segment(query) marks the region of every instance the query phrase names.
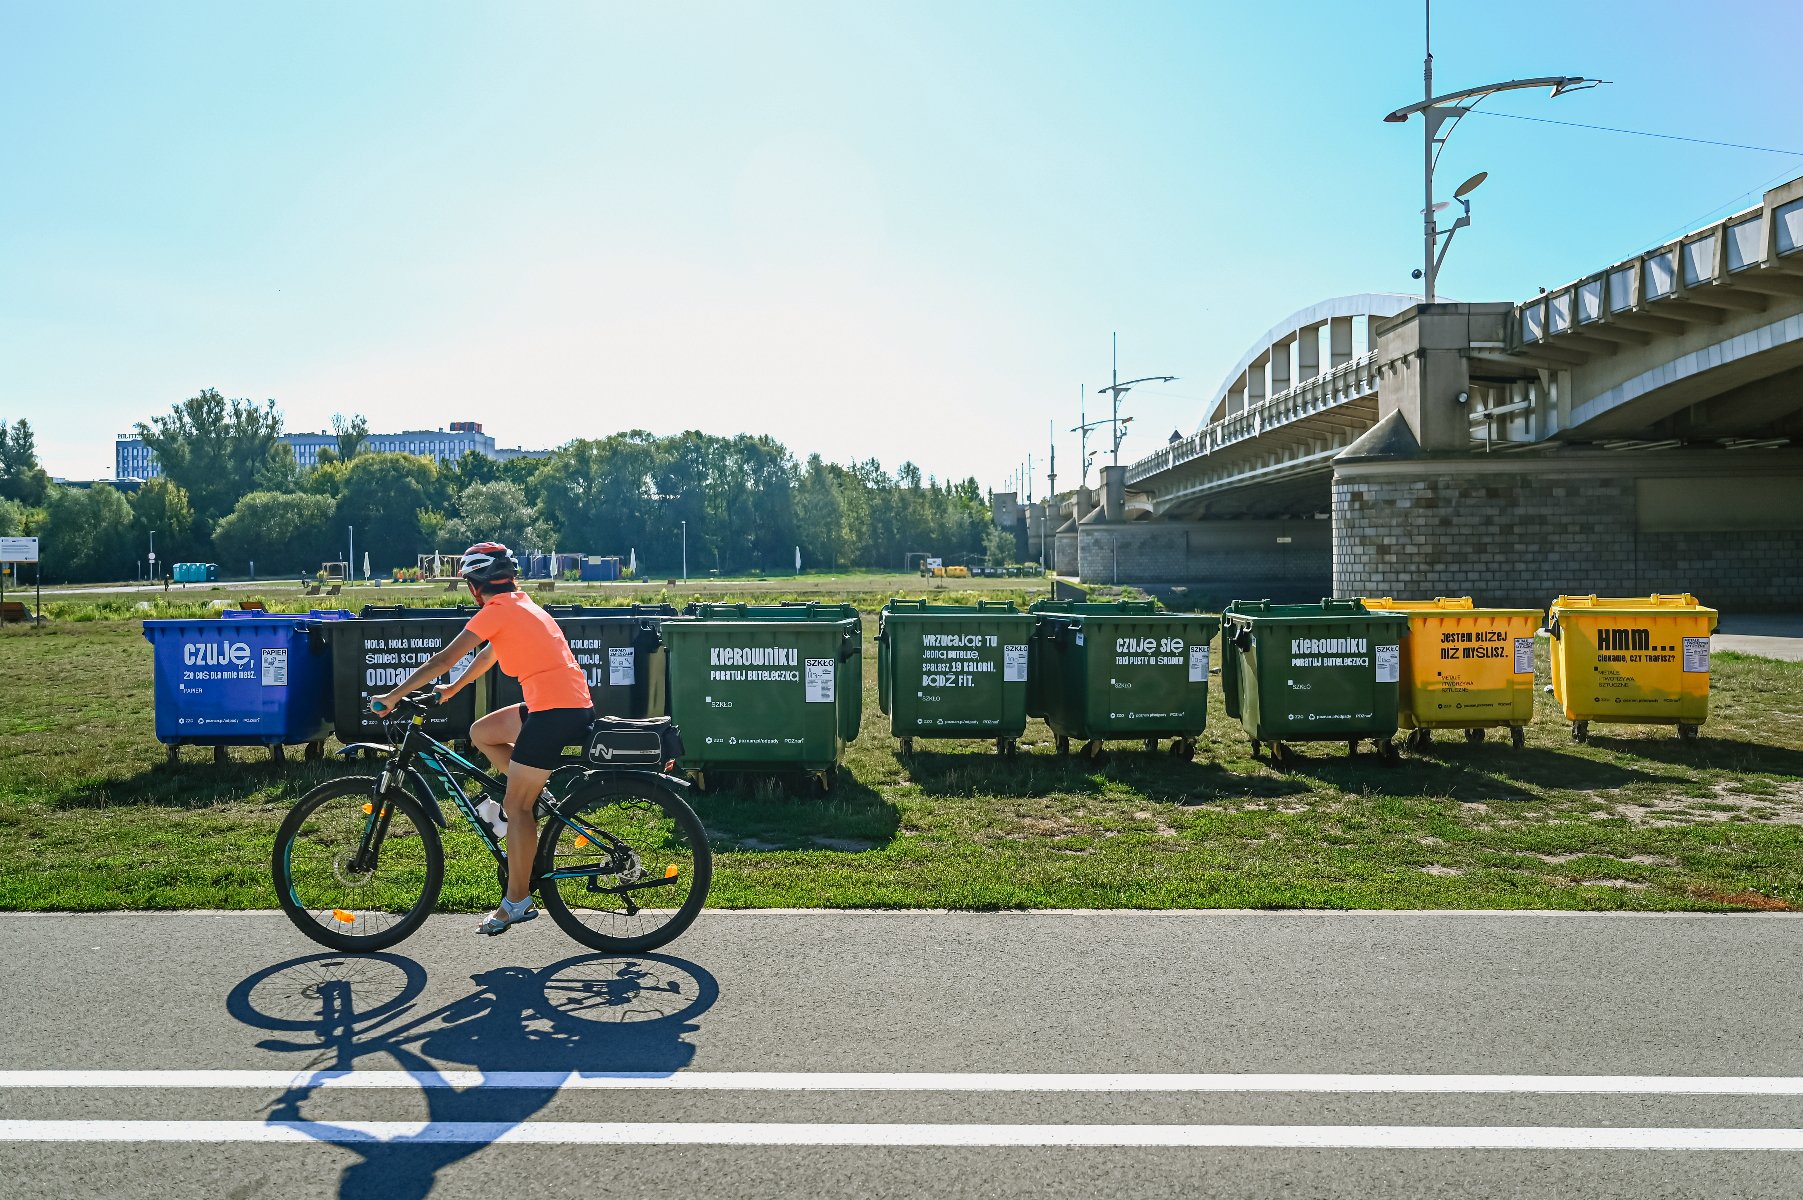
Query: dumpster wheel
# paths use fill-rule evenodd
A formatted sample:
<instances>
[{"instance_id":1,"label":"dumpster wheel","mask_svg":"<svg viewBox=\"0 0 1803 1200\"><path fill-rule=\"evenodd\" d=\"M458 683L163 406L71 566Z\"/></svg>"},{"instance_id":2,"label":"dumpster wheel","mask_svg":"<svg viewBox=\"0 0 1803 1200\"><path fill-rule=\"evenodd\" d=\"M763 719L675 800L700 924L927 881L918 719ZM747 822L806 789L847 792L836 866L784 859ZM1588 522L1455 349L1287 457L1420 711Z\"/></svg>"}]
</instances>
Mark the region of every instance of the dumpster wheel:
<instances>
[{"instance_id":1,"label":"dumpster wheel","mask_svg":"<svg viewBox=\"0 0 1803 1200\"><path fill-rule=\"evenodd\" d=\"M1699 739L1699 726L1695 724L1680 723L1677 727L1678 734L1681 741L1694 742Z\"/></svg>"},{"instance_id":2,"label":"dumpster wheel","mask_svg":"<svg viewBox=\"0 0 1803 1200\"><path fill-rule=\"evenodd\" d=\"M1465 738L1469 743L1476 744L1482 744L1485 740L1486 734L1484 729L1480 727L1465 729Z\"/></svg>"},{"instance_id":3,"label":"dumpster wheel","mask_svg":"<svg viewBox=\"0 0 1803 1200\"><path fill-rule=\"evenodd\" d=\"M272 764L281 764L285 763L285 747L280 743L276 743L269 746L270 760Z\"/></svg>"},{"instance_id":4,"label":"dumpster wheel","mask_svg":"<svg viewBox=\"0 0 1803 1200\"><path fill-rule=\"evenodd\" d=\"M899 740L899 749L898 753L903 756L907 756L914 753L914 745L912 737L901 737Z\"/></svg>"},{"instance_id":5,"label":"dumpster wheel","mask_svg":"<svg viewBox=\"0 0 1803 1200\"><path fill-rule=\"evenodd\" d=\"M228 753L224 745L216 745L213 749L213 760L216 765L224 765L230 761Z\"/></svg>"},{"instance_id":6,"label":"dumpster wheel","mask_svg":"<svg viewBox=\"0 0 1803 1200\"><path fill-rule=\"evenodd\" d=\"M1155 738L1147 738L1145 741L1145 749L1148 754L1157 754L1159 747L1159 739Z\"/></svg>"},{"instance_id":7,"label":"dumpster wheel","mask_svg":"<svg viewBox=\"0 0 1803 1200\"><path fill-rule=\"evenodd\" d=\"M997 751L1002 757L1009 758L1017 757L1018 749L1018 740L1011 737L1002 737L997 739L996 746Z\"/></svg>"},{"instance_id":8,"label":"dumpster wheel","mask_svg":"<svg viewBox=\"0 0 1803 1200\"><path fill-rule=\"evenodd\" d=\"M1197 748L1197 741L1193 738L1183 737L1172 740L1170 754L1186 761L1193 761Z\"/></svg>"},{"instance_id":9,"label":"dumpster wheel","mask_svg":"<svg viewBox=\"0 0 1803 1200\"><path fill-rule=\"evenodd\" d=\"M1400 764L1401 758L1397 745L1393 739L1379 739L1374 743L1382 763L1386 766L1394 767Z\"/></svg>"},{"instance_id":10,"label":"dumpster wheel","mask_svg":"<svg viewBox=\"0 0 1803 1200\"><path fill-rule=\"evenodd\" d=\"M810 777L810 788L816 796L824 796L830 793L834 784L836 773L836 768L829 769L814 773Z\"/></svg>"},{"instance_id":11,"label":"dumpster wheel","mask_svg":"<svg viewBox=\"0 0 1803 1200\"><path fill-rule=\"evenodd\" d=\"M180 756L179 745L172 743L166 746L166 764L172 768L180 765Z\"/></svg>"},{"instance_id":12,"label":"dumpster wheel","mask_svg":"<svg viewBox=\"0 0 1803 1200\"><path fill-rule=\"evenodd\" d=\"M1410 730L1404 738L1404 746L1411 751L1424 751L1431 743L1431 731L1424 727L1417 727Z\"/></svg>"},{"instance_id":13,"label":"dumpster wheel","mask_svg":"<svg viewBox=\"0 0 1803 1200\"><path fill-rule=\"evenodd\" d=\"M1571 734L1573 741L1581 744L1587 742L1589 734L1589 721L1580 720L1572 723Z\"/></svg>"},{"instance_id":14,"label":"dumpster wheel","mask_svg":"<svg viewBox=\"0 0 1803 1200\"><path fill-rule=\"evenodd\" d=\"M1295 757L1295 753L1283 743L1279 741L1270 742L1269 751L1271 764L1278 769L1286 769Z\"/></svg>"},{"instance_id":15,"label":"dumpster wheel","mask_svg":"<svg viewBox=\"0 0 1803 1200\"><path fill-rule=\"evenodd\" d=\"M325 751L325 744L323 740L306 742L303 758L307 761L315 761L323 759Z\"/></svg>"},{"instance_id":16,"label":"dumpster wheel","mask_svg":"<svg viewBox=\"0 0 1803 1200\"><path fill-rule=\"evenodd\" d=\"M1520 726L1512 726L1510 730L1512 749L1521 750L1525 748L1526 744L1525 728Z\"/></svg>"},{"instance_id":17,"label":"dumpster wheel","mask_svg":"<svg viewBox=\"0 0 1803 1200\"><path fill-rule=\"evenodd\" d=\"M1055 744L1056 748L1056 753L1061 756L1068 756L1070 753L1070 741L1067 735L1057 735Z\"/></svg>"},{"instance_id":18,"label":"dumpster wheel","mask_svg":"<svg viewBox=\"0 0 1803 1200\"><path fill-rule=\"evenodd\" d=\"M1099 761L1103 753L1103 742L1099 739L1093 739L1085 743L1082 754L1092 762Z\"/></svg>"}]
</instances>

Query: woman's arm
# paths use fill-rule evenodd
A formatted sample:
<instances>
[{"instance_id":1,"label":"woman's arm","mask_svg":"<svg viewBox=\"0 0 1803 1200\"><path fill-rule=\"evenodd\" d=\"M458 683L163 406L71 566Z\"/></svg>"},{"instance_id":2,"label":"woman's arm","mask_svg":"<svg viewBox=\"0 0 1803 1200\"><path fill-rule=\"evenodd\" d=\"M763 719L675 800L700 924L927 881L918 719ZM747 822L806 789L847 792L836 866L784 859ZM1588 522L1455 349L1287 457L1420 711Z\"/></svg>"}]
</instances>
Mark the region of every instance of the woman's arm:
<instances>
[{"instance_id":1,"label":"woman's arm","mask_svg":"<svg viewBox=\"0 0 1803 1200\"><path fill-rule=\"evenodd\" d=\"M405 682L385 695L373 699L371 705L373 711L380 715L393 708L401 698L443 674L481 643L481 638L465 629L443 649L429 659L411 674Z\"/></svg>"},{"instance_id":2,"label":"woman's arm","mask_svg":"<svg viewBox=\"0 0 1803 1200\"><path fill-rule=\"evenodd\" d=\"M484 644L467 670L447 685L440 687L439 698L441 703L448 701L461 690L478 679L495 664L495 655L492 644Z\"/></svg>"}]
</instances>

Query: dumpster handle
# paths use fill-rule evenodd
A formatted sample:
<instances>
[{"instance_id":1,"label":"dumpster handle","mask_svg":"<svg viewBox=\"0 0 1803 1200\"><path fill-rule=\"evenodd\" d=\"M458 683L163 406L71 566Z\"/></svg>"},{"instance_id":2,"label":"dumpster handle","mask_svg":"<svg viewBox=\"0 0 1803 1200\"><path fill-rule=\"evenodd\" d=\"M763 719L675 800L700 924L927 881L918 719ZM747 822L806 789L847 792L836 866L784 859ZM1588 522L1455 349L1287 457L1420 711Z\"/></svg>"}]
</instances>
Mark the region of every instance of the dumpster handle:
<instances>
[{"instance_id":1,"label":"dumpster handle","mask_svg":"<svg viewBox=\"0 0 1803 1200\"><path fill-rule=\"evenodd\" d=\"M1547 623L1546 631L1550 637L1556 640L1560 639L1561 635L1559 621L1557 615L1551 615Z\"/></svg>"},{"instance_id":2,"label":"dumpster handle","mask_svg":"<svg viewBox=\"0 0 1803 1200\"><path fill-rule=\"evenodd\" d=\"M1250 649L1252 642L1252 632L1249 625L1237 625L1234 629L1229 640L1234 647L1242 652Z\"/></svg>"}]
</instances>

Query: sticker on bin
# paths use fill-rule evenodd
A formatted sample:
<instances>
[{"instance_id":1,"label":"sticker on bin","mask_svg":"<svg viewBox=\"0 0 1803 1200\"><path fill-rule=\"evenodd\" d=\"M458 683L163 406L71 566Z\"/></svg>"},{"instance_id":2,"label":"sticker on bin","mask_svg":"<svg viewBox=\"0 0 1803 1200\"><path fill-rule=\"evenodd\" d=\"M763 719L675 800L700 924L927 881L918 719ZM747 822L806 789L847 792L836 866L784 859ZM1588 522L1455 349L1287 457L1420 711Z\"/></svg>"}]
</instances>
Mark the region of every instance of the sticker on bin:
<instances>
[{"instance_id":1,"label":"sticker on bin","mask_svg":"<svg viewBox=\"0 0 1803 1200\"><path fill-rule=\"evenodd\" d=\"M1377 645L1375 649L1376 683L1397 683L1399 679L1399 645Z\"/></svg>"},{"instance_id":2,"label":"sticker on bin","mask_svg":"<svg viewBox=\"0 0 1803 1200\"><path fill-rule=\"evenodd\" d=\"M831 658L805 659L805 699L807 703L832 703L835 698L835 660Z\"/></svg>"},{"instance_id":3,"label":"sticker on bin","mask_svg":"<svg viewBox=\"0 0 1803 1200\"><path fill-rule=\"evenodd\" d=\"M1709 637L1684 637L1682 649L1682 669L1684 673L1696 673L1707 674L1710 670L1710 658L1711 642Z\"/></svg>"},{"instance_id":4,"label":"sticker on bin","mask_svg":"<svg viewBox=\"0 0 1803 1200\"><path fill-rule=\"evenodd\" d=\"M610 686L632 686L635 682L635 653L632 647L608 647L609 681Z\"/></svg>"},{"instance_id":5,"label":"sticker on bin","mask_svg":"<svg viewBox=\"0 0 1803 1200\"><path fill-rule=\"evenodd\" d=\"M1513 638L1514 656L1514 673L1533 675L1534 671L1534 638Z\"/></svg>"},{"instance_id":6,"label":"sticker on bin","mask_svg":"<svg viewBox=\"0 0 1803 1200\"><path fill-rule=\"evenodd\" d=\"M1210 667L1210 648L1205 645L1193 645L1189 647L1188 673L1188 681L1194 683L1207 681Z\"/></svg>"},{"instance_id":7,"label":"sticker on bin","mask_svg":"<svg viewBox=\"0 0 1803 1200\"><path fill-rule=\"evenodd\" d=\"M1004 683L1024 682L1027 680L1028 647L1024 643L1015 645L1004 645L1003 651Z\"/></svg>"},{"instance_id":8,"label":"sticker on bin","mask_svg":"<svg viewBox=\"0 0 1803 1200\"><path fill-rule=\"evenodd\" d=\"M287 650L283 648L266 648L261 651L261 684L265 687L282 687L288 684L288 667Z\"/></svg>"}]
</instances>

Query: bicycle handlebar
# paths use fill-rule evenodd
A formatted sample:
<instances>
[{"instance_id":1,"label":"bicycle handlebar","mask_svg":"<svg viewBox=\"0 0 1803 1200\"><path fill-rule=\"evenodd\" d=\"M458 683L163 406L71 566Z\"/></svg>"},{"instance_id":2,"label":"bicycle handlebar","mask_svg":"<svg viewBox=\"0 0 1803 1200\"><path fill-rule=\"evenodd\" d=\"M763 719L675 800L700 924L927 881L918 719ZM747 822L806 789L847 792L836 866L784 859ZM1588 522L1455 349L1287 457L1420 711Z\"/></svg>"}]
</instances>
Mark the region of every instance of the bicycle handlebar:
<instances>
[{"instance_id":1,"label":"bicycle handlebar","mask_svg":"<svg viewBox=\"0 0 1803 1200\"><path fill-rule=\"evenodd\" d=\"M429 711L440 703L438 688L426 688L411 693L398 700L392 709L378 710L375 706L375 697L370 702L370 711L376 716L386 719L408 713Z\"/></svg>"}]
</instances>

